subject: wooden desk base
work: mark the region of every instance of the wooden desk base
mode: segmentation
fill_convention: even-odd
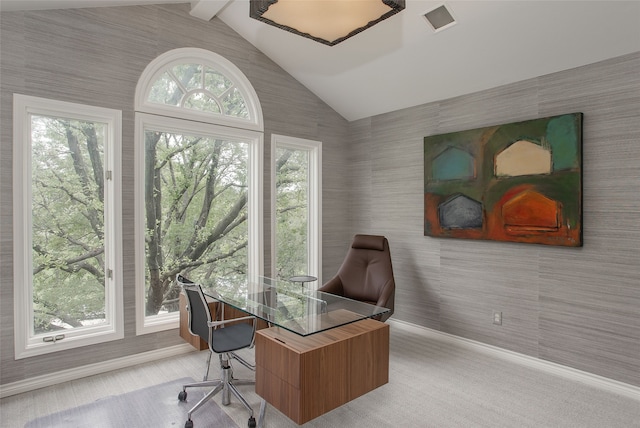
[[[360,396],[388,382],[389,362],[389,325],[370,319],[361,321],[305,337],[300,336],[276,327],[261,330],[256,335],[255,353],[256,357],[256,393],[299,425],[303,424]]]

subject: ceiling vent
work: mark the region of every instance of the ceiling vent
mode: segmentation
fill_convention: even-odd
[[[424,17],[436,33],[457,24],[452,15],[445,5],[442,5],[424,14]]]

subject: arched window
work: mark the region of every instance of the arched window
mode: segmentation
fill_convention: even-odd
[[[150,63],[142,74],[136,92],[136,253],[137,333],[141,334],[177,327],[179,290],[173,281],[177,273],[182,273],[191,279],[204,282],[222,278],[245,280],[262,274],[262,189],[260,184],[263,168],[262,114],[255,91],[243,73],[231,63],[217,54],[201,49],[186,48],[173,50],[160,56]]]
[[[194,48],[184,48],[170,51],[158,57],[147,66],[140,79],[136,91],[136,111],[194,120],[261,131],[263,131],[262,114],[258,98],[250,82],[236,66],[221,56],[206,50]]]

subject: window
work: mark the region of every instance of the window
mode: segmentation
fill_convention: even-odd
[[[322,281],[320,277],[321,243],[321,142],[274,135],[272,139],[273,178],[274,188],[272,192],[274,199],[272,205],[275,236],[274,253],[274,277],[285,280],[295,275],[311,275],[318,278],[318,284]]]
[[[178,301],[180,290],[175,281],[176,274],[181,273],[192,279],[200,281],[212,278],[252,278],[262,274],[262,190],[260,184],[262,169],[262,122],[257,96],[243,74],[225,59],[211,52],[198,49],[178,49],[164,54],[152,62],[143,73],[137,89],[136,138],[136,247],[137,333],[141,334],[178,327]]]
[[[17,359],[122,338],[123,333],[120,199],[121,111],[44,99],[16,94],[14,98],[14,213],[15,253],[14,276],[15,355]]]
[[[212,52],[194,48],[183,48],[170,51],[158,57],[147,66],[140,79],[136,91],[136,111],[184,119],[192,121],[199,121],[259,131],[263,131],[262,114],[257,95],[248,80],[238,68],[226,59]]]

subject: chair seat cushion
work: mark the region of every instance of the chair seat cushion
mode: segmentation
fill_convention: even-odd
[[[223,353],[237,350],[248,347],[251,345],[253,338],[253,326],[246,323],[239,323],[236,324],[216,329],[212,332],[213,338],[213,351],[217,353]]]

